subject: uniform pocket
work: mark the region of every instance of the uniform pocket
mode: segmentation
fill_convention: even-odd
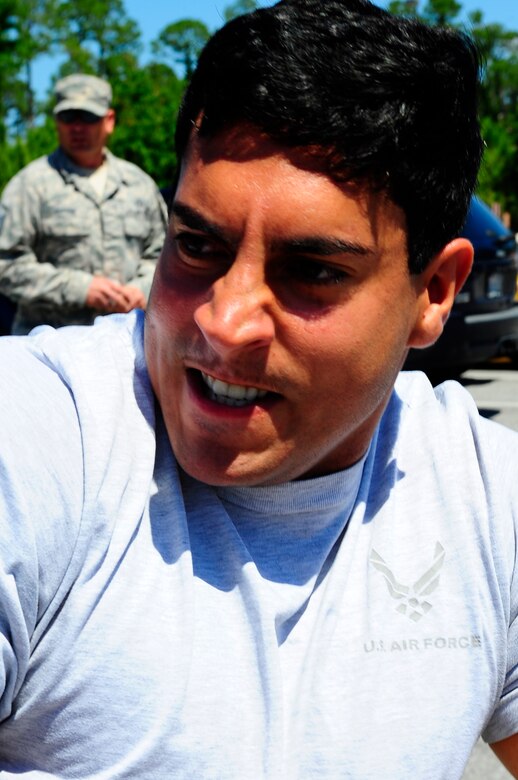
[[[149,226],[148,222],[142,214],[135,213],[131,213],[124,216],[124,232],[128,237],[142,239],[149,233]]]
[[[77,238],[82,238],[89,235],[91,231],[88,218],[86,220],[84,215],[79,214],[74,210],[68,210],[64,209],[47,215],[42,220],[42,233],[50,238],[57,239],[69,240]]]

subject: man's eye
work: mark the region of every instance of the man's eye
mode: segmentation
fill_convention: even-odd
[[[325,286],[330,285],[339,284],[348,278],[349,274],[346,271],[335,266],[304,258],[295,258],[289,265],[288,271],[289,275],[297,281],[308,284]]]
[[[202,235],[185,232],[181,232],[175,236],[175,241],[178,248],[181,253],[191,258],[202,259],[216,254],[221,255],[221,248],[216,246],[216,244]]]

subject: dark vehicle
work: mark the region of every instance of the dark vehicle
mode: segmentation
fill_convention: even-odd
[[[3,295],[0,293],[0,336],[9,334],[14,316],[16,308],[15,304]]]
[[[518,251],[515,237],[482,201],[474,197],[461,235],[469,239],[474,246],[475,254],[473,268],[464,286],[457,296],[451,314],[440,339],[432,346],[423,350],[410,350],[404,369],[420,369],[430,373],[453,375],[473,365],[497,356],[508,355],[515,359],[518,354],[518,304],[515,299],[517,291]]]

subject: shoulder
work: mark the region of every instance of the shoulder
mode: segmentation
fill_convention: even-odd
[[[114,155],[108,151],[107,156],[108,164],[116,168],[126,184],[148,188],[154,192],[159,192],[154,180],[137,165]]]
[[[38,604],[45,605],[56,591],[71,558],[80,528],[83,505],[83,458],[81,432],[74,401],[64,379],[30,343],[26,337],[1,337],[0,342],[0,360],[3,368],[0,374],[0,528],[2,564],[8,568],[11,558],[17,559],[18,575],[34,586],[38,579]]]
[[[30,415],[45,417],[61,423],[61,427],[68,425],[75,416],[75,425],[82,427],[97,423],[103,418],[108,426],[117,427],[121,417],[120,398],[125,395],[134,399],[137,407],[141,406],[145,415],[151,411],[151,392],[143,355],[143,313],[136,310],[128,315],[115,315],[98,318],[93,326],[72,326],[56,329],[46,326],[37,327],[27,337],[4,337],[0,339],[0,358],[3,367],[0,378],[1,398],[11,398],[4,412],[10,406],[16,409],[23,403]]]
[[[518,513],[518,433],[482,417],[469,393],[458,382],[447,382],[434,388],[421,372],[403,372],[398,379],[371,449],[374,477],[369,484],[374,514],[380,505],[386,505],[385,517],[387,538],[392,539],[396,523],[405,529],[403,533],[413,540],[418,528],[419,539],[436,539],[455,556],[478,567],[481,562],[491,560],[498,582],[494,592],[503,600],[508,600],[510,584],[514,577],[517,563]]]
[[[399,412],[399,418],[400,424],[419,425],[430,427],[440,421],[446,421],[450,424],[458,420],[463,427],[469,419],[475,422],[479,419],[479,414],[474,400],[465,388],[456,381],[448,381],[434,387],[425,374],[419,371],[403,371],[399,375],[395,384],[393,396],[388,408],[394,413],[396,407]]]
[[[17,429],[21,432],[24,441],[40,440],[54,452],[67,453],[68,436],[80,442],[82,462],[81,480],[85,501],[94,500],[103,483],[110,484],[115,500],[119,487],[122,492],[138,462],[144,461],[146,470],[152,468],[154,445],[154,403],[143,354],[143,313],[135,311],[130,314],[98,318],[93,326],[73,326],[56,329],[45,326],[37,328],[27,337],[5,337],[0,340],[0,360],[2,364],[0,395],[4,402],[0,426],[8,426],[15,442]],[[65,455],[57,467],[67,470],[69,464]]]
[[[87,408],[92,408],[92,399],[86,397],[89,392],[94,393],[102,388],[102,393],[99,397],[99,407],[108,407],[112,396],[125,392],[131,394],[136,393],[135,376],[144,395],[151,393],[143,354],[143,312],[136,310],[127,315],[114,315],[97,318],[93,326],[74,326],[56,329],[44,326],[33,330],[30,337],[32,349],[42,356],[67,383],[76,401],[85,398]]]
[[[91,444],[91,449],[85,448],[85,457],[91,460],[97,473],[102,464],[108,474],[113,470],[110,451],[111,446],[121,446],[117,463],[121,465],[132,456],[131,447],[136,451],[142,445],[142,452],[150,442],[148,433],[154,429],[154,400],[146,368],[143,347],[144,313],[138,309],[129,314],[98,317],[92,326],[71,326],[56,330],[46,327],[34,329],[33,336],[35,347],[63,378],[73,396],[84,440]],[[110,446],[104,451],[100,443],[101,439]]]
[[[67,570],[67,576],[78,570],[93,538],[109,543],[112,529],[123,516],[127,522],[129,513],[121,510],[131,500],[132,518],[140,517],[149,495],[155,456],[154,431],[154,404],[145,366],[142,346],[143,320],[141,311],[130,314],[99,318],[94,326],[53,329],[47,326],[37,328],[28,336],[0,338],[0,551],[0,556],[20,560],[21,574],[33,593],[39,581],[42,605],[49,603]]]
[[[17,173],[7,184],[2,195],[2,202],[7,203],[12,199],[21,194],[28,192],[34,192],[39,191],[45,194],[48,190],[49,182],[61,182],[61,175],[51,163],[51,159],[52,155],[41,157],[31,162]]]
[[[480,415],[474,400],[467,390],[455,381],[448,381],[434,388],[422,372],[402,372],[397,379],[392,397],[382,420],[381,428],[394,444],[398,451],[423,452],[429,463],[431,458],[450,462],[455,453],[470,455],[481,468],[493,458],[495,450],[511,455],[511,463],[518,467],[518,433],[486,419]]]
[[[472,397],[459,383],[450,381],[434,388],[421,372],[403,372],[397,380],[393,394],[380,425],[376,454],[378,467],[387,471],[391,463],[397,475],[398,492],[414,510],[434,518],[437,510],[444,522],[469,534],[490,540],[499,557],[506,559],[511,570],[514,563],[515,539],[518,533],[518,433],[481,416]],[[458,518],[466,516],[464,526]],[[457,517],[456,523],[451,524],[451,517]]]
[[[73,429],[77,427],[72,400],[65,383],[60,375],[28,338],[22,337],[1,337],[0,342],[0,360],[3,368],[0,374],[0,421],[2,432],[19,430],[23,441],[23,433],[27,433],[27,441],[33,439],[29,432],[49,428],[55,430],[57,434],[62,427],[56,423],[61,422]]]
[[[56,167],[52,164],[52,154],[40,157],[30,162],[15,175],[12,180],[34,179],[43,174],[51,173]]]
[[[480,415],[476,404],[470,393],[458,381],[447,381],[434,388],[425,375],[419,371],[401,372],[395,385],[394,394],[391,402],[395,408],[399,409],[399,420],[402,428],[409,426],[422,430],[429,443],[434,440],[440,440],[444,443],[451,439],[459,438],[464,441],[482,440],[489,445],[496,443],[504,447],[514,449],[518,459],[518,433],[510,429],[488,420]]]

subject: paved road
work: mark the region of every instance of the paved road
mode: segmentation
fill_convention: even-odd
[[[483,367],[470,370],[463,374],[460,381],[473,396],[481,413],[485,416],[518,431],[518,370],[512,370],[511,364],[504,361],[499,361]],[[507,780],[512,777],[503,767],[488,747],[481,740],[476,746],[463,776],[463,780]]]
[[[502,360],[480,368],[469,370],[463,374],[460,381],[473,396],[482,415],[518,431],[518,370],[512,370],[511,364]]]
[[[512,776],[501,764],[487,745],[480,740],[477,744],[463,775],[462,780],[512,780]]]

